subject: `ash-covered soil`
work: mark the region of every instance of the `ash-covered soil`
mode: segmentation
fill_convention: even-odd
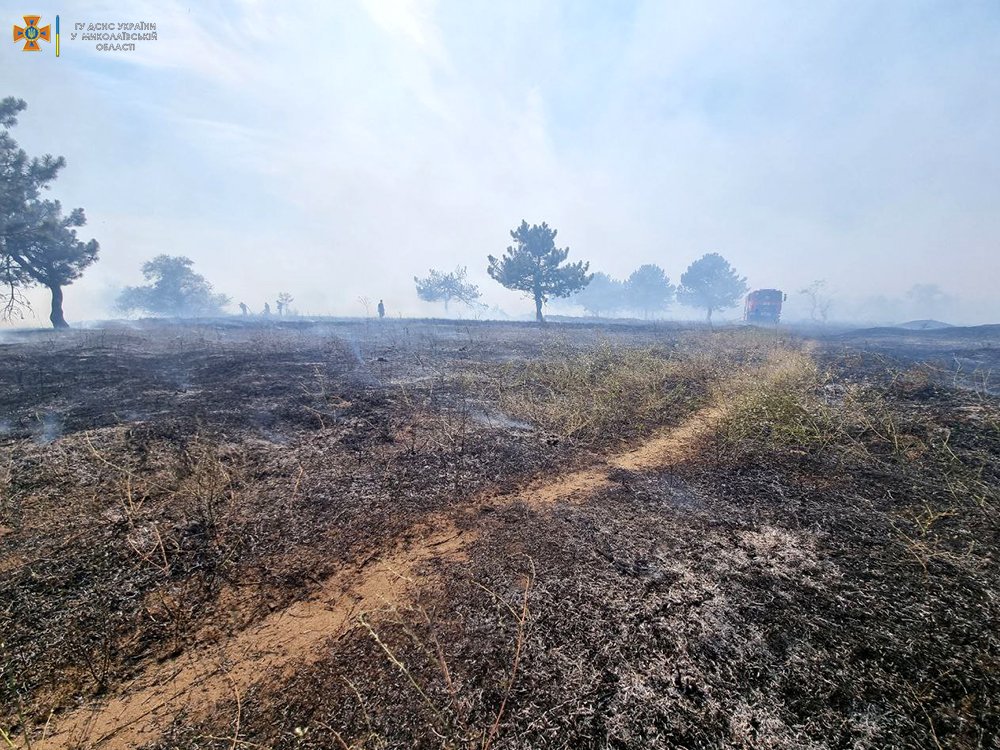
[[[1000,569],[999,565],[1000,408],[986,370],[997,342],[990,338],[854,337],[805,340],[777,331],[390,321],[263,325],[235,323],[162,324],[6,337],[0,344],[0,641],[0,726],[14,747],[175,748],[609,748],[992,748],[1000,736]]]
[[[918,366],[935,372],[937,376],[954,387],[987,392],[994,396],[1000,395],[1000,325],[976,326],[918,330],[895,328],[867,329],[845,333],[836,338],[837,346],[880,360],[883,366],[887,363],[897,366]]]

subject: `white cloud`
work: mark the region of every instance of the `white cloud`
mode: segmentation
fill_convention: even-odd
[[[434,12],[437,3],[430,0],[361,0],[362,6],[376,24],[391,34],[399,36],[413,45],[421,52],[438,62],[445,61],[446,55],[440,33],[433,20]]]

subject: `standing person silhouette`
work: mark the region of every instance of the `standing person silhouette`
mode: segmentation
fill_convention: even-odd
[[[382,319],[385,317],[385,307],[383,302],[380,298],[377,308],[379,318]]]
[[[240,301],[239,306],[239,307],[243,316],[248,316],[249,312],[248,307],[245,303],[241,302]]]
[[[263,313],[264,318],[265,317],[270,317],[271,313],[271,309],[269,303],[265,302]]]

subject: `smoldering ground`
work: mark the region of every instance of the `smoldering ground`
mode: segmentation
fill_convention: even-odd
[[[897,339],[805,339],[774,331],[607,325],[549,326],[372,321],[323,325],[156,325],[74,332],[53,342],[29,336],[4,344],[0,528],[5,733],[38,746],[229,747],[233,741],[279,747],[434,747],[463,741],[500,747],[711,746],[750,747],[986,747],[997,732],[994,573],[1000,418],[995,396],[958,371],[949,357],[993,367],[997,349],[990,339],[907,333]],[[177,694],[174,679],[201,684],[202,692]]]

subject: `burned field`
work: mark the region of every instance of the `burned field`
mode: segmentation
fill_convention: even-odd
[[[559,748],[563,747],[766,748],[989,748],[1000,738],[1000,570],[999,565],[1000,407],[990,375],[1000,338],[988,330],[972,338],[829,337],[811,340],[759,330],[385,322],[378,324],[153,326],[9,337],[0,346],[0,742],[15,748]]]

